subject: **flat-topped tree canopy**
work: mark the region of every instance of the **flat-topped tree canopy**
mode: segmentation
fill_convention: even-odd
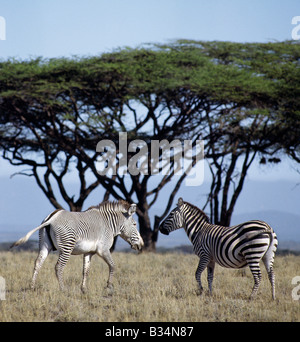
[[[149,166],[151,162],[151,141],[182,141],[188,139],[194,143],[199,139],[204,140],[205,156],[211,172],[211,185],[206,204],[209,208],[212,222],[228,225],[247,172],[254,159],[258,157],[262,160],[279,161],[277,151],[283,150],[299,162],[299,102],[300,96],[299,46],[298,42],[250,43],[214,42],[180,40],[165,44],[150,44],[135,48],[122,48],[110,53],[90,57],[20,60],[9,60],[0,62],[0,142],[3,157],[15,165],[26,165],[25,170],[19,173],[34,177],[39,187],[56,208],[68,207],[72,210],[81,210],[86,199],[99,185],[105,188],[104,200],[111,197],[137,203],[140,230],[147,249],[154,249],[160,222],[170,210],[174,197],[187,175],[174,176],[176,165],[172,151],[168,174],[122,174],[120,166],[125,157],[120,154],[119,132],[127,133],[127,144],[136,139],[145,141]],[[101,153],[96,150],[97,143],[103,139],[111,140],[116,147],[116,175],[103,175],[98,173],[98,163]],[[164,207],[151,223],[149,211],[163,192],[167,199]],[[69,190],[66,180],[70,171],[77,178],[78,188],[75,194]],[[127,151],[127,165],[135,152]],[[172,188],[165,192],[165,184],[173,184]],[[191,167],[195,167],[196,159],[191,158]],[[159,156],[159,163],[164,157],[162,152]]]

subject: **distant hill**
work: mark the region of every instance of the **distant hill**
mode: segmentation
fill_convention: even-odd
[[[265,221],[272,226],[278,237],[279,243],[279,249],[282,250],[300,251],[300,215],[292,214],[285,212],[269,210],[267,211],[262,211],[233,215],[231,224],[233,225],[254,219],[259,219]],[[159,235],[157,246],[159,248],[172,248],[182,246],[192,246],[184,230],[180,229],[173,232],[168,236],[160,234]],[[26,230],[14,225],[8,225],[0,224],[0,243],[10,243],[18,239],[33,227],[26,224]],[[121,250],[129,248],[129,246],[125,241],[120,238],[118,238],[116,249]],[[38,233],[35,233],[29,241],[38,240]],[[29,245],[24,248],[26,249],[30,249],[34,246]],[[6,249],[9,244],[1,246]]]
[[[39,247],[39,244],[37,240],[30,240],[25,243],[24,244],[12,249],[10,249],[10,247],[12,243],[10,242],[0,242],[0,251],[9,251],[9,250],[13,252],[28,251],[38,251]]]
[[[265,211],[257,211],[249,213],[238,214],[234,214],[231,223],[233,225],[250,220],[257,219],[265,221],[271,225],[278,236],[279,244],[278,249],[283,250],[300,251],[300,215],[284,212],[272,210],[267,210]],[[15,224],[8,224],[0,223],[0,244],[2,244],[0,250],[3,249],[7,250],[10,244],[26,234],[30,230],[34,227],[34,224],[17,225]],[[182,246],[192,246],[184,230],[180,229],[167,236],[159,234],[157,245],[158,248],[172,248]],[[117,250],[121,250],[130,248],[128,244],[119,237],[116,247]],[[30,241],[38,240],[38,233],[36,232],[31,236]],[[33,245],[24,246],[24,249],[32,249]],[[36,244],[34,248],[38,248]]]
[[[297,215],[285,212],[270,210],[266,211],[260,211],[234,215],[231,222],[231,226],[237,224],[250,220],[257,219],[265,221],[272,226],[278,238],[279,242],[278,250],[288,250],[296,252],[300,252],[300,215]],[[158,247],[167,248],[179,248],[184,245],[191,245],[191,244],[183,230],[173,231],[169,236],[160,235],[158,241]]]

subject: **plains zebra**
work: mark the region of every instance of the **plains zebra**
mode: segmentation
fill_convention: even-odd
[[[272,287],[272,298],[275,299],[275,276],[273,270],[273,266],[274,258],[278,243],[276,235],[271,227],[266,223],[262,221],[250,221],[231,227],[226,227],[210,224],[208,218],[205,213],[195,206],[179,198],[177,208],[173,209],[165,220],[161,224],[159,228],[162,233],[167,235],[171,232],[179,228],[184,228],[190,240],[193,244],[195,254],[200,258],[199,264],[195,275],[201,291],[203,290],[201,283],[201,274],[207,266],[207,276],[210,294],[212,291],[212,286],[215,263],[228,268],[240,268],[248,265],[252,273],[254,280],[254,284],[250,299],[256,295],[261,279],[261,273],[259,263],[262,259],[267,270],[269,279]]]
[[[45,218],[42,224],[29,232],[25,236],[14,243],[11,247],[17,246],[27,241],[34,232],[39,230],[39,253],[35,263],[34,273],[32,278],[31,287],[34,288],[37,275],[45,260],[51,250],[59,250],[59,256],[55,268],[60,287],[63,290],[63,270],[69,259],[71,254],[79,255],[84,253],[83,264],[83,278],[81,288],[84,293],[86,290],[86,280],[89,272],[91,257],[95,254],[103,258],[109,267],[109,277],[107,283],[107,287],[111,288],[113,275],[115,266],[110,251],[115,236],[119,235],[130,244],[133,249],[140,250],[144,244],[142,239],[137,229],[135,221],[132,216],[136,211],[136,204],[130,204],[124,201],[116,202],[104,202],[96,206],[91,207],[83,212],[70,212],[58,209]]]

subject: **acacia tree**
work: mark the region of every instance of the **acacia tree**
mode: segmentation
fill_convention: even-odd
[[[209,156],[208,161],[212,179],[211,182],[210,191],[203,209],[209,205],[211,221],[219,225],[229,226],[235,205],[243,188],[247,173],[257,155],[264,153],[271,146],[268,137],[272,129],[269,126],[269,118],[264,115],[251,115],[249,112],[246,117],[247,123],[243,114],[235,115],[234,119],[226,117],[226,124],[220,132],[214,122],[208,121],[208,125],[214,137],[210,142],[208,149]],[[219,119],[223,121],[224,117]]]
[[[272,72],[266,68],[263,60],[269,57],[268,49],[277,49],[276,42],[266,46],[259,44],[237,44],[217,42],[210,43],[181,41],[167,46],[162,45],[132,50],[126,49],[96,57],[69,60],[65,59],[2,62],[0,66],[0,133],[3,156],[15,165],[26,165],[30,169],[21,173],[34,177],[46,196],[57,209],[67,204],[71,210],[81,210],[85,200],[96,187],[101,186],[106,190],[104,200],[110,196],[136,202],[141,234],[149,251],[155,248],[159,223],[167,213],[179,188],[186,177],[186,172],[178,177],[165,206],[151,224],[150,211],[165,185],[173,179],[177,165],[172,151],[168,172],[159,176],[149,173],[123,174],[121,165],[130,163],[134,154],[144,147],[147,152],[144,164],[151,168],[151,141],[193,140],[203,139],[205,143],[205,155],[212,173],[211,189],[208,200],[212,220],[216,223],[229,224],[233,208],[242,189],[247,170],[258,153],[270,153],[276,130],[274,116],[278,111],[276,99],[277,84],[272,78]],[[99,173],[99,159],[104,151],[96,151],[97,144],[104,139],[111,141],[116,148],[114,164],[117,172],[113,175]],[[138,139],[144,143],[123,156],[124,146],[119,146],[119,132],[127,133],[128,143]],[[69,171],[78,174],[78,196],[68,192],[65,180]],[[60,202],[54,188],[55,182],[65,203]],[[197,160],[193,157],[190,161],[190,168],[195,166]],[[165,155],[160,152],[158,162],[163,162]],[[138,165],[143,163],[135,159]],[[262,67],[267,69],[263,74]]]
[[[59,202],[58,197],[53,189],[56,182],[59,191],[70,210],[80,210],[86,198],[100,184],[107,190],[103,199],[108,199],[109,195],[132,202],[137,202],[140,229],[147,248],[154,249],[157,234],[150,228],[149,209],[157,200],[159,191],[171,180],[175,172],[175,161],[170,161],[169,172],[161,177],[155,185],[149,188],[149,180],[152,174],[140,175],[123,175],[119,174],[112,176],[99,174],[97,166],[99,154],[95,147],[100,140],[108,139],[116,143],[118,155],[120,147],[118,145],[118,132],[127,132],[129,140],[140,138],[147,144],[149,153],[151,149],[151,140],[172,140],[177,137],[184,137],[192,114],[200,104],[196,101],[186,102],[184,108],[176,107],[176,98],[171,98],[167,92],[160,91],[153,95],[147,89],[142,93],[137,95],[139,83],[129,77],[127,56],[118,61],[120,55],[116,54],[102,57],[94,60],[87,59],[78,61],[58,60],[46,61],[38,60],[27,62],[2,63],[1,102],[1,145],[4,157],[14,165],[26,165],[30,168],[20,173],[35,177],[37,183],[52,204],[58,209],[65,205]],[[78,197],[68,193],[65,179],[70,170],[77,172],[80,185]],[[178,179],[165,210],[166,214],[179,187],[186,175],[185,173]],[[142,108],[145,114],[137,114],[137,107]],[[133,155],[128,152],[127,163]],[[86,181],[92,175],[94,181]],[[139,61],[134,68],[140,69]],[[156,223],[158,229],[158,219]]]
[[[244,44],[224,42],[209,42],[179,41],[180,45],[191,46],[198,48],[218,64],[229,68],[233,67],[234,72],[229,79],[225,78],[220,87],[212,86],[218,90],[221,98],[219,110],[209,108],[206,112],[207,118],[204,129],[209,130],[209,139],[206,144],[206,159],[209,165],[212,177],[210,191],[204,208],[209,205],[211,221],[218,224],[229,225],[234,207],[241,192],[248,170],[255,158],[259,157],[262,164],[267,161],[275,163],[280,162],[280,156],[283,151],[295,159],[299,151],[299,120],[300,76],[299,72],[300,46],[296,41],[261,44]]]
[[[1,145],[4,158],[14,165],[24,165],[29,166],[21,174],[34,177],[38,185],[56,209],[64,207],[58,200],[54,188],[55,182],[62,197],[71,210],[80,210],[84,201],[90,193],[99,183],[95,181],[87,185],[85,176],[88,169],[86,164],[71,152],[74,146],[86,138],[88,139],[88,134],[74,128],[74,123],[81,120],[75,101],[70,95],[67,102],[63,98],[69,94],[73,87],[78,87],[78,83],[72,81],[66,82],[65,75],[74,72],[77,66],[74,62],[71,67],[64,65],[64,71],[59,66],[60,62],[49,63],[49,65],[38,59],[30,62],[10,62],[2,63],[1,78]],[[77,170],[80,183],[79,195],[77,199],[68,192],[64,181],[68,172],[71,168]],[[72,117],[68,116],[72,112]],[[76,167],[72,168],[73,163]]]

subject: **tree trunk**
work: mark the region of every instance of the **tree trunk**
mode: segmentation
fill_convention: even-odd
[[[148,213],[148,211],[146,211],[137,217],[139,217],[139,223],[140,233],[144,241],[144,250],[149,251],[155,251],[156,249],[156,242],[157,238],[154,237],[158,235],[151,229],[151,224],[150,219]]]

